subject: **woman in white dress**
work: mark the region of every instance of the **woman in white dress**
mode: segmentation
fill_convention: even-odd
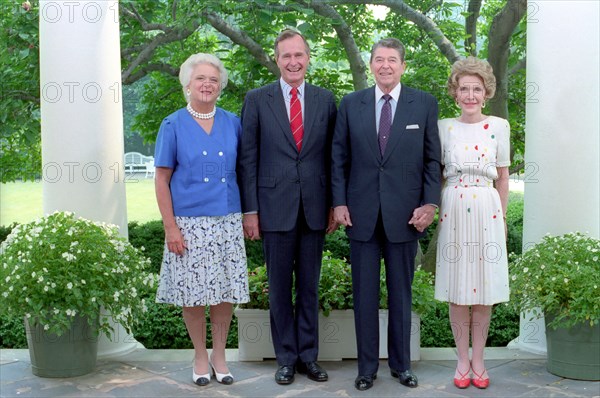
[[[491,66],[485,61],[472,57],[454,63],[448,82],[449,94],[454,98],[461,111],[460,117],[439,120],[439,131],[441,140],[444,183],[439,218],[439,234],[437,252],[435,294],[436,299],[449,302],[450,321],[458,354],[458,361],[453,383],[459,388],[466,388],[471,384],[479,388],[488,388],[489,379],[484,362],[484,352],[493,304],[509,300],[505,218],[508,198],[509,135],[510,131],[508,121],[481,113],[486,101],[495,94],[496,83]],[[472,359],[469,360],[469,336],[472,340]]]

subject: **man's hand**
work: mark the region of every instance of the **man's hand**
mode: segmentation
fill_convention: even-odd
[[[244,237],[253,240],[260,240],[260,234],[259,219],[258,214],[243,214],[243,223]]]
[[[341,225],[343,225],[347,227],[352,225],[352,224],[349,211],[347,206],[338,206],[333,209],[334,221]]]
[[[328,225],[326,231],[327,234],[330,234],[334,232],[338,229],[339,225],[340,224],[335,221],[334,214],[334,210],[330,208],[328,219]]]
[[[427,204],[417,208],[413,211],[413,215],[408,223],[413,225],[419,232],[422,232],[433,222],[436,210],[436,207],[430,204]]]

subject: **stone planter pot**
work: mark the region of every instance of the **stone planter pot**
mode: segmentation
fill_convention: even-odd
[[[546,327],[547,357],[547,369],[550,373],[566,378],[582,380],[591,380],[596,381],[600,380],[600,323],[592,327],[588,324],[578,324],[570,328],[560,328],[554,329]],[[552,321],[553,316],[546,314],[546,324]]]
[[[98,333],[97,326],[90,326],[87,319],[76,315],[70,329],[60,336],[45,331],[40,323],[34,323],[32,319],[25,319],[25,326],[29,351],[33,374],[40,377],[62,378],[80,376],[92,372],[96,366],[98,342]]]
[[[352,310],[334,310],[327,318],[320,312],[319,317],[319,361],[335,361],[345,359],[353,359],[357,357],[355,328],[354,323],[354,315]],[[269,310],[243,309],[238,308],[234,311],[238,319],[238,352],[240,361],[260,361],[275,358],[270,329]],[[420,360],[420,316],[413,312],[411,330],[411,361]],[[387,310],[380,310],[379,315],[380,344],[379,349],[379,356],[383,359],[387,358]]]

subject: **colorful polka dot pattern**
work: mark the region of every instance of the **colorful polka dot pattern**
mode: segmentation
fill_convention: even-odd
[[[496,117],[489,117],[483,122],[471,124],[462,123],[454,119],[445,119],[439,122],[440,139],[442,144],[445,182],[440,209],[438,247],[436,270],[436,299],[450,302],[461,305],[490,305],[508,300],[508,267],[502,207],[498,193],[492,186],[498,174],[496,163],[500,147],[509,134],[507,121]],[[505,160],[507,152],[504,146],[501,158]]]

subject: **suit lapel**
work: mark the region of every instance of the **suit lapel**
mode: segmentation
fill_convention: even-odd
[[[268,93],[269,97],[270,97],[268,102],[270,106],[274,116],[281,128],[283,134],[290,144],[296,149],[296,145],[294,141],[285,104],[284,99],[283,93],[280,86],[279,81],[272,84],[272,89]]]
[[[401,90],[400,97],[397,105],[396,110],[391,128],[391,132],[383,158],[384,163],[385,162],[401,140],[404,133],[405,135],[405,128],[413,111],[414,101],[414,93],[410,88],[403,86]]]
[[[375,88],[374,86],[370,89],[365,91],[361,103],[361,109],[358,111],[363,123],[362,127],[359,131],[363,132],[364,136],[375,157],[380,158],[380,153],[377,135],[377,131],[375,109]]]
[[[303,123],[304,133],[302,143],[302,148],[304,148],[310,143],[309,138],[311,134],[312,127],[316,118],[317,109],[318,103],[318,91],[311,85],[305,82],[304,104],[305,110],[304,108]]]

